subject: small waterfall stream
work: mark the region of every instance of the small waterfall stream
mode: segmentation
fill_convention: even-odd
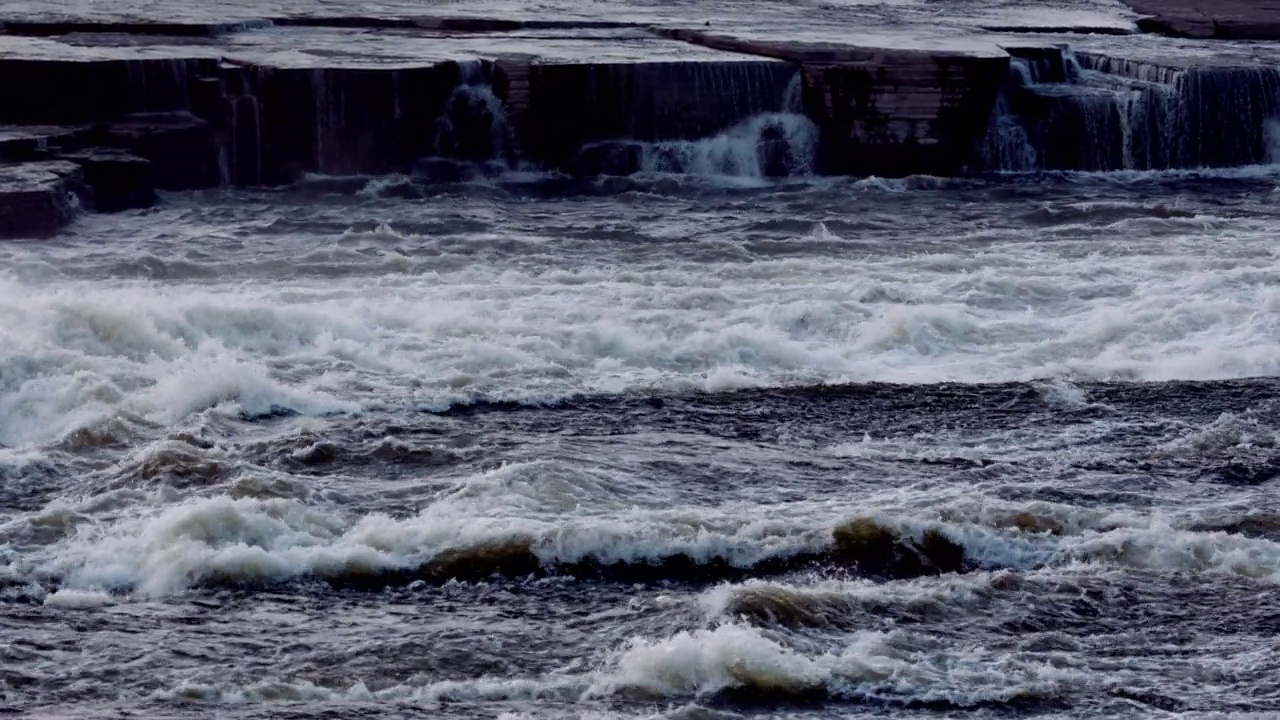
[[[1000,94],[981,153],[984,171],[1082,170],[1086,171],[1141,170],[1234,166],[1268,162],[1274,154],[1276,121],[1280,114],[1280,69],[1220,67],[1189,70],[1127,60],[1118,60],[1095,53],[1074,54],[1063,49],[1061,63],[1048,63],[1042,58],[1013,58],[1008,79]]]

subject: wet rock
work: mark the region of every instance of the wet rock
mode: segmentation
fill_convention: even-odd
[[[219,162],[220,151],[211,127],[209,123],[188,113],[132,114],[121,120],[107,124],[100,129],[99,138],[104,145],[124,149],[150,161],[155,185],[157,189],[178,191],[220,186],[222,180]]]
[[[858,518],[834,529],[831,556],[835,561],[855,565],[862,573],[878,577],[907,578],[925,575],[965,571],[968,566],[963,548],[936,530],[927,530],[920,538],[902,537],[870,519]]]
[[[46,37],[86,33],[113,33],[145,36],[150,35],[170,37],[211,37],[270,27],[272,22],[265,19],[222,22],[134,22],[124,21],[101,22],[62,20],[45,22],[32,20],[10,21],[0,23],[0,31],[6,34],[39,37]]]
[[[44,161],[20,164],[0,165],[0,238],[42,238],[52,236],[75,217],[75,193],[82,188],[82,175],[79,165],[65,161]]]
[[[461,83],[462,70],[456,62],[427,62],[423,67],[369,68],[279,68],[251,65],[225,67],[220,71],[226,84],[230,179],[235,183],[275,186],[292,183],[306,174],[340,175],[406,173],[416,158],[435,154],[435,126],[453,90]]]
[[[134,113],[175,112],[186,111],[190,104],[189,79],[211,72],[217,61],[198,58],[154,58],[120,59],[118,54],[82,58],[52,59],[45,57],[0,57],[0,123],[72,125],[101,122]],[[68,47],[66,51],[69,55],[78,50]]]
[[[711,48],[776,58],[801,65],[803,76],[804,112],[817,124],[820,134],[819,171],[826,174],[876,175],[894,177],[914,174],[955,175],[967,173],[977,160],[992,110],[1009,67],[1009,54],[993,46],[961,50],[931,50],[861,47],[825,42],[789,42],[690,30],[665,30],[665,35]]]
[[[581,148],[573,159],[567,164],[566,169],[569,173],[577,177],[610,176],[626,176],[641,171],[645,145],[631,141],[608,141],[588,145]]]
[[[548,165],[559,166],[571,162],[584,145],[624,139],[638,141],[688,140],[711,136],[758,114],[782,111],[788,88],[796,74],[796,66],[775,60],[728,56],[724,60],[700,59],[694,61],[610,62],[539,61],[531,64],[498,63],[499,87],[530,158]]]
[[[1178,37],[1254,40],[1269,40],[1280,39],[1280,0],[1123,0],[1135,11],[1146,16],[1138,20],[1138,27],[1144,31]]]
[[[79,165],[82,171],[85,183],[88,187],[93,209],[99,212],[116,212],[125,210],[151,207],[156,201],[152,162],[121,150],[109,149],[93,149],[61,155],[63,158]]]
[[[791,174],[791,149],[784,129],[774,125],[764,127],[757,141],[757,155],[760,159],[760,171],[763,177],[778,178],[786,177]]]
[[[486,164],[447,158],[432,157],[420,159],[413,164],[413,177],[428,181],[452,183],[469,182],[497,176],[499,173]]]
[[[42,159],[51,159],[60,149],[75,149],[85,144],[88,140],[89,132],[84,128],[25,126],[0,127],[0,161],[13,162],[21,162]]]

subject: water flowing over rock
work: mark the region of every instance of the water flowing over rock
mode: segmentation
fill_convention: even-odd
[[[806,175],[951,176],[988,172],[1095,171],[1239,166],[1270,161],[1280,116],[1280,49],[1267,44],[1133,35],[1123,41],[1066,27],[1009,26],[988,34],[866,36],[818,28],[792,37],[758,25],[688,26],[573,18],[334,17],[297,16],[184,23],[19,19],[0,30],[0,154],[7,162],[48,161],[64,154],[106,148],[126,152],[147,164],[114,164],[162,190],[291,184],[304,177],[410,173],[419,181],[463,181],[521,169],[584,177],[652,172],[769,178]],[[1270,37],[1264,10],[1229,2],[1211,11],[1190,0],[1166,4],[1159,12],[1133,0],[1140,28],[1191,37]],[[1211,18],[1214,30],[1177,24],[1187,12]]]
[[[0,237],[21,238],[38,238],[52,236],[74,217],[76,208],[75,195],[84,178],[78,166],[66,161],[45,161],[0,167]]]
[[[1099,52],[1062,50],[1064,60],[1047,63],[1044,58],[1015,57],[990,123],[983,154],[988,169],[1011,171],[1044,170],[1146,170],[1240,166],[1270,161],[1270,129],[1280,112],[1280,69],[1269,67],[1198,67],[1117,57]],[[1067,70],[1054,72],[1051,64]]]

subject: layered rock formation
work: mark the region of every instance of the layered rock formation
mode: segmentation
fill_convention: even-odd
[[[0,166],[0,237],[37,238],[50,237],[73,218],[76,201],[75,196],[83,181],[79,165],[66,161],[41,161]]]
[[[1280,0],[1123,0],[1143,17],[1138,22],[1139,27],[1146,31],[1178,37],[1248,40],[1280,40]]]
[[[1155,39],[1145,34],[1118,41],[1087,27],[1076,33],[989,34],[990,17],[960,33],[861,31],[819,19],[801,31],[783,34],[763,25],[672,22],[660,25],[601,18],[342,16],[293,14],[277,18],[117,23],[93,19],[4,21],[0,37],[0,161],[19,164],[69,160],[72,174],[7,167],[11,207],[42,208],[42,221],[7,223],[4,234],[41,234],[64,220],[71,206],[34,200],[56,185],[102,211],[145,206],[158,190],[285,185],[304,177],[402,173],[445,182],[483,177],[518,167],[579,176],[653,171],[746,174],[958,175],[998,170],[1106,170],[1238,165],[1268,160],[1280,99],[1280,44]],[[1256,3],[1131,0],[1141,27],[1189,37],[1269,37],[1268,23],[1280,16]],[[1103,25],[1105,33],[1128,32],[1124,26]]]

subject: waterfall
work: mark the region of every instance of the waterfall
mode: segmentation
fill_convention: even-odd
[[[816,126],[804,115],[793,113],[767,113],[749,119],[715,136],[694,140],[644,143],[640,163],[641,169],[646,171],[690,174],[708,176],[765,177],[770,178],[813,175],[818,134]]]
[[[436,156],[451,160],[479,163],[494,162],[512,166],[519,160],[518,145],[513,127],[508,119],[504,103],[494,92],[487,74],[487,68],[479,61],[459,62],[461,81],[448,98],[443,111],[435,122],[433,145]]]
[[[642,141],[634,139],[611,140],[589,143],[580,148],[567,167],[576,175],[627,175],[637,172],[646,172],[755,178],[771,178],[812,175],[815,171],[818,140],[818,128],[803,112],[801,73],[795,69],[784,86],[776,75],[759,73],[753,65],[747,76],[756,78],[773,90],[771,101],[762,103],[765,108],[716,133],[702,137]],[[709,64],[706,73],[719,73],[735,83],[742,69]],[[703,90],[727,93],[738,86],[731,82],[727,85],[708,85]],[[765,94],[756,98],[757,103],[770,99]],[[772,74],[776,67],[764,66]]]
[[[1078,55],[1062,49],[1059,61],[1045,55],[1012,59],[1009,77],[1000,93],[980,155],[982,168],[988,171],[1081,170],[1093,171],[1225,167],[1267,162],[1275,155],[1277,121],[1280,117],[1280,69],[1231,67],[1184,69],[1090,53]]]
[[[1018,172],[1028,172],[1040,168],[1039,156],[1021,119],[1013,109],[1015,95],[1036,82],[1037,68],[1031,61],[1015,57],[1010,60],[1010,71],[999,92],[980,154],[983,169],[993,171]]]

